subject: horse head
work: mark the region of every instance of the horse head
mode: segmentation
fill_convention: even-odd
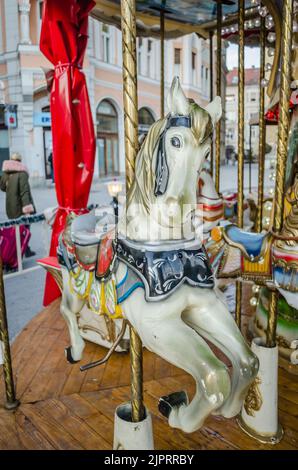
[[[212,132],[216,123],[220,119],[222,110],[220,97],[216,97],[205,109],[186,97],[181,87],[178,77],[173,80],[167,99],[169,114],[152,125],[136,159],[135,172],[135,180],[127,196],[127,221],[132,223],[129,228],[128,237],[139,240],[160,239],[155,231],[147,231],[146,236],[142,231],[143,223],[148,216],[155,226],[167,228],[179,228],[188,221],[196,206],[198,177],[204,162],[210,153]]]

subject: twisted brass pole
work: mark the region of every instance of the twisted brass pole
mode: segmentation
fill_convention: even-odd
[[[210,103],[213,99],[213,31],[210,31],[209,36],[209,40],[210,68]],[[210,168],[212,177],[213,177],[214,171],[214,151],[213,138],[211,142],[210,163]]]
[[[123,90],[124,112],[125,145],[126,165],[126,192],[128,191],[133,181],[135,160],[138,149],[138,113],[137,90],[137,74],[136,51],[136,4],[135,0],[121,0],[121,20],[122,36],[123,58]],[[134,328],[130,325],[130,344],[131,366],[131,390],[132,422],[138,422],[143,419],[145,414],[143,400],[142,342]]]
[[[138,112],[137,89],[137,74],[136,51],[136,13],[135,0],[121,0],[121,20],[122,36],[123,68],[123,94],[124,114],[125,144],[126,178],[126,186],[127,192],[133,181],[135,160],[138,149]]]
[[[279,110],[278,133],[277,154],[276,177],[274,205],[273,231],[277,233],[281,231],[283,222],[285,183],[285,177],[287,158],[288,139],[290,127],[289,103],[290,97],[291,69],[291,54],[292,32],[292,26],[293,4],[292,0],[283,0],[283,7],[281,45],[281,68],[280,91]],[[276,343],[277,304],[278,300],[278,291],[271,292],[268,316],[267,336],[266,347],[274,347]]]
[[[238,227],[243,228],[243,201],[244,197],[243,192],[244,162],[244,87],[245,83],[244,68],[244,31],[245,9],[244,10],[245,0],[239,0],[238,22],[239,36],[238,68],[238,189],[237,212],[237,221]],[[236,307],[235,318],[238,326],[241,330],[241,314],[242,292],[242,286],[240,281],[236,281]]]
[[[165,81],[164,50],[165,28],[165,24],[164,11],[160,11],[160,49],[161,53],[160,64],[160,73],[161,77],[160,88],[160,97],[161,103],[160,101],[161,110],[160,115],[162,119],[164,116],[164,101],[165,85]]]
[[[216,65],[216,92],[218,96],[221,96],[221,66],[222,62],[221,53],[221,39],[222,17],[222,6],[220,1],[217,1],[217,29],[216,33],[217,37],[217,49],[216,58],[217,56]],[[220,170],[221,148],[221,120],[219,120],[216,125],[216,131],[215,154],[215,187],[217,192],[219,193],[220,187]]]
[[[265,112],[265,91],[262,85],[262,81],[265,77],[265,54],[266,40],[265,19],[264,17],[261,18],[260,33],[260,68],[259,89],[260,93],[259,108],[259,159],[258,182],[258,199],[257,210],[256,231],[261,233],[262,229],[263,208],[264,188],[264,171],[265,155],[266,135]]]
[[[3,369],[5,385],[6,395],[6,399],[5,408],[9,410],[13,410],[19,405],[19,401],[16,399],[14,383],[13,376],[11,355],[8,330],[5,295],[3,276],[3,266],[1,256],[0,258],[0,340],[2,341],[3,349]],[[0,346],[1,349],[1,343]]]

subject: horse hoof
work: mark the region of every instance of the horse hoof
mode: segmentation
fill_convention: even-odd
[[[65,355],[67,360],[70,364],[74,364],[78,362],[80,362],[75,360],[74,360],[72,356],[71,349],[70,345],[68,348],[65,348]]]
[[[169,418],[169,416],[174,407],[179,407],[182,405],[188,405],[189,402],[188,399],[187,393],[184,391],[178,391],[180,392],[175,392],[167,396],[164,396],[159,399],[158,408],[161,414],[167,418]]]

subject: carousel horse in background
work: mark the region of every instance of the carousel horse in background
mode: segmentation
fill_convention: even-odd
[[[206,158],[210,152],[212,130],[221,116],[221,100],[217,97],[204,109],[186,98],[181,88],[179,78],[174,78],[168,98],[169,115],[152,125],[136,158],[134,181],[127,194],[125,212],[116,226],[105,218],[97,219],[88,214],[75,219],[60,239],[58,253],[63,279],[61,310],[69,328],[71,346],[68,351],[69,358],[76,361],[83,357],[84,343],[79,331],[77,318],[83,306],[87,305],[99,314],[103,312],[112,319],[123,318],[123,326],[127,321],[134,327],[146,348],[192,375],[196,385],[196,393],[190,403],[186,392],[176,392],[160,399],[158,408],[168,419],[170,425],[189,433],[197,430],[211,413],[228,417],[238,415],[247,391],[258,371],[258,360],[246,343],[215,286],[207,254],[202,243],[203,235],[199,240],[195,235],[199,225],[194,226],[194,214],[196,210],[198,177]],[[231,377],[226,365],[211,350],[206,340],[212,343],[228,357],[232,365]]]
[[[292,308],[297,309],[298,305],[298,167],[293,178],[293,183],[286,193],[286,200],[289,208],[280,234],[276,234],[271,231],[260,234],[248,233],[232,225],[213,229],[212,238],[206,245],[212,264],[216,271],[217,278],[239,278],[253,281],[260,285],[276,288]]]

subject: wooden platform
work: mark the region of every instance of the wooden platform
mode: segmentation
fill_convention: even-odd
[[[65,323],[59,313],[59,302],[55,302],[33,319],[17,338],[12,347],[14,370],[18,397],[22,404],[16,412],[9,412],[0,407],[0,449],[112,449],[113,435],[113,419],[116,406],[129,399],[129,354],[114,354],[107,364],[83,373],[79,371],[79,365],[71,365],[66,362],[63,349],[69,344]],[[185,388],[191,396],[195,390],[192,379],[182,371],[170,365],[153,354],[144,349],[144,379],[145,403],[153,415],[155,449],[288,449],[293,450],[298,448],[298,378],[281,369],[279,375],[279,416],[285,432],[283,441],[274,447],[262,445],[241,432],[235,421],[217,417],[210,417],[200,431],[188,435],[169,427],[165,419],[158,413],[157,404],[159,396]],[[102,356],[105,350],[88,342],[84,356],[83,364]],[[2,370],[0,376],[0,405],[4,400],[4,391]]]

